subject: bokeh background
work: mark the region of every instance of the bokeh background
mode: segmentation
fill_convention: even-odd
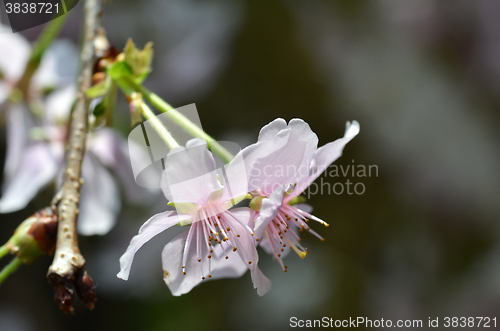
[[[460,1],[418,0],[341,1],[243,0],[119,0],[106,4],[105,22],[110,42],[121,49],[130,36],[139,46],[153,40],[155,47],[154,70],[145,84],[176,107],[196,103],[205,130],[218,139],[239,142],[242,146],[254,142],[261,127],[277,117],[305,119],[319,136],[320,146],[341,136],[347,120],[358,120],[362,132],[350,143],[336,165],[377,165],[379,176],[323,178],[326,183],[362,182],[366,189],[364,195],[326,194],[310,196],[315,215],[330,223],[330,228],[314,227],[327,241],[303,233],[303,244],[312,252],[303,261],[293,253],[285,259],[290,271],[286,275],[270,256],[261,255],[261,269],[274,282],[271,292],[261,298],[254,292],[248,272],[242,279],[210,281],[179,297],[172,297],[162,280],[161,249],[177,230],[161,234],[138,252],[128,283],[116,278],[119,258],[142,223],[152,214],[163,209],[167,201],[161,198],[141,207],[124,206],[116,227],[106,236],[80,237],[81,249],[87,260],[87,268],[97,284],[98,304],[92,313],[78,302],[73,317],[60,313],[45,275],[52,258],[44,257],[29,266],[23,266],[0,287],[0,331],[49,330],[277,330],[288,330],[290,316],[302,319],[365,317],[373,319],[424,319],[449,316],[479,316],[500,317],[500,19],[500,2],[493,0]],[[0,243],[6,242],[18,223],[48,202],[54,191],[48,187],[23,211],[0,216]],[[82,2],[72,12],[61,37],[79,42]],[[122,99],[115,115],[115,126],[126,138],[131,126],[127,107]],[[22,33],[32,41],[42,29],[36,27]],[[5,132],[2,128],[2,163],[5,152]]]

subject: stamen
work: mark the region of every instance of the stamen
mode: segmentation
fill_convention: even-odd
[[[185,269],[187,257],[189,249],[189,246],[191,242],[192,238],[194,234],[194,228],[192,225],[189,230],[188,234],[184,247],[183,255],[182,260],[182,264],[183,274],[186,274],[186,270]]]
[[[285,237],[285,239],[289,244],[291,249],[292,249],[303,259],[305,258],[306,254],[306,252],[302,251],[295,246],[289,239]]]

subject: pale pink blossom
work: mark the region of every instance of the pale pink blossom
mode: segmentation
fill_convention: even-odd
[[[174,296],[187,293],[194,287],[204,280],[233,277],[240,277],[248,268],[251,272],[252,280],[259,295],[263,295],[269,291],[271,283],[258,268],[258,256],[256,248],[256,240],[252,229],[249,225],[253,219],[254,211],[246,207],[228,209],[247,195],[247,181],[243,171],[241,157],[237,157],[226,167],[224,172],[218,171],[212,154],[208,151],[206,141],[199,139],[193,139],[187,142],[186,147],[177,147],[170,151],[165,161],[165,169],[162,176],[161,187],[170,205],[175,206],[176,211],[167,211],[151,217],[140,229],[120,259],[120,270],[118,277],[127,280],[135,253],[146,242],[159,233],[175,225],[188,226],[187,230],[176,237],[165,246],[162,256],[164,280]]]
[[[278,119],[263,127],[259,135],[258,142],[246,148],[241,152],[249,169],[248,173],[255,205],[259,211],[256,216],[254,230],[256,237],[261,238],[260,245],[277,260],[286,272],[288,267],[283,264],[282,259],[287,252],[293,250],[304,259],[307,251],[300,243],[299,231],[306,230],[321,239],[324,239],[308,226],[309,220],[314,220],[328,227],[327,223],[311,214],[312,207],[304,203],[296,204],[299,195],[332,163],[341,156],[344,146],[359,133],[359,124],[355,121],[347,124],[344,136],[317,149],[318,138],[304,121],[297,119],[292,120],[288,125],[283,119]],[[265,171],[266,167],[272,167],[272,171]]]

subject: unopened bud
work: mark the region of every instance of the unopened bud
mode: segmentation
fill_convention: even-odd
[[[103,72],[96,72],[92,77],[92,86],[94,86],[101,82],[105,81],[106,79],[106,74]]]
[[[127,100],[129,103],[129,109],[131,117],[131,123],[132,127],[140,123],[142,123],[142,110],[143,100],[142,95],[143,94],[134,92],[129,97],[128,95]]]
[[[96,298],[96,293],[94,284],[92,279],[85,270],[80,269],[77,275],[75,282],[75,289],[81,301],[90,309],[94,309]]]
[[[70,284],[63,282],[61,282],[55,285],[55,301],[59,303],[60,309],[66,313],[71,314],[74,312],[74,292],[72,288],[70,288]]]
[[[51,255],[54,252],[57,234],[57,216],[51,208],[45,208],[22,222],[15,231],[13,235],[9,240],[6,245],[10,252],[16,256],[25,263],[30,263],[43,254]]]

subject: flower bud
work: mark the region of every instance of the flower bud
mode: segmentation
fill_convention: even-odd
[[[59,303],[60,309],[66,313],[71,314],[74,312],[74,294],[73,289],[72,289],[65,284],[61,283],[56,286],[55,287],[55,300]]]
[[[142,108],[143,100],[142,95],[143,94],[134,92],[129,97],[128,95],[127,100],[129,103],[129,109],[131,117],[131,123],[132,127],[136,126],[138,124],[142,123]]]
[[[74,285],[75,285],[75,289],[81,301],[91,310],[94,308],[96,299],[96,293],[94,284],[92,279],[85,270],[80,269],[77,274],[77,276]]]
[[[21,223],[15,231],[13,235],[9,240],[6,245],[12,255],[14,254],[25,263],[30,263],[43,254],[51,255],[54,252],[57,234],[57,217],[54,211],[50,208],[46,208],[31,216]]]

